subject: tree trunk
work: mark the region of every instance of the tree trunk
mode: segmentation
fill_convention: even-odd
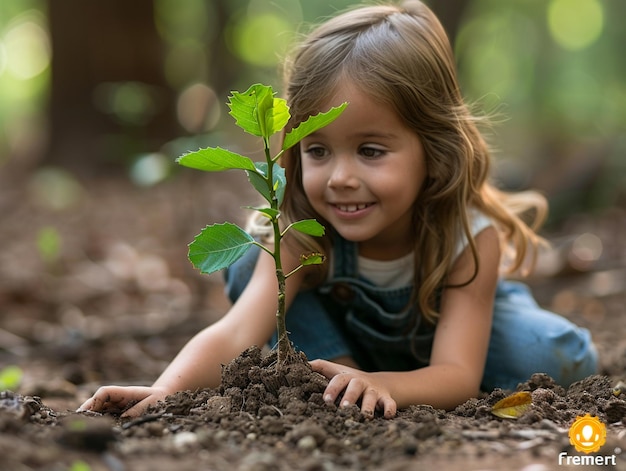
[[[49,23],[52,41],[52,76],[49,106],[50,142],[47,163],[65,166],[80,172],[100,172],[105,168],[118,168],[138,153],[153,151],[179,133],[175,117],[175,101],[173,93],[165,81],[162,43],[154,24],[152,0],[109,0],[100,2],[79,0],[48,0]],[[135,81],[140,89],[149,91],[149,105],[142,121],[129,123],[110,112],[113,87],[107,85]],[[141,106],[128,101],[120,106]]]
[[[464,15],[470,2],[469,0],[431,0],[428,5],[438,17],[447,33],[451,43],[453,46]]]

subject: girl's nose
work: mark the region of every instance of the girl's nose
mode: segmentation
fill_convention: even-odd
[[[354,163],[350,157],[338,157],[334,159],[334,163],[328,182],[328,187],[338,189],[345,188],[357,188],[359,183]]]

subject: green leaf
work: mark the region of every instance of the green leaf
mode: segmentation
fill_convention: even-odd
[[[205,227],[189,246],[189,251],[188,255],[189,259],[195,267],[203,273],[209,274],[220,270],[229,266],[245,254],[248,250],[255,242],[253,238],[245,231],[236,225],[228,222],[221,224],[216,224]]]
[[[243,207],[246,209],[250,209],[258,212],[262,214],[272,221],[272,219],[276,219],[280,216],[280,211],[267,207],[260,207],[247,206]]]
[[[312,253],[305,255],[300,255],[300,262],[302,266],[319,265],[324,263],[326,259],[325,254],[314,252],[316,253]]]
[[[263,97],[258,95],[263,93],[260,84],[256,84],[251,86],[246,92],[242,93],[235,91],[232,92],[228,105],[231,110],[229,114],[235,119],[236,124],[246,132],[256,136],[262,136],[263,134],[258,119],[257,110],[257,106],[259,99]]]
[[[265,176],[267,171],[267,163],[263,162],[255,162],[255,164],[257,171],[246,171],[249,180],[252,185],[266,201],[271,204],[271,198],[270,191],[268,187],[267,180]]]
[[[285,150],[293,146],[305,137],[324,127],[334,121],[345,109],[348,105],[348,103],[344,103],[338,107],[334,107],[327,111],[310,117],[286,134],[283,143],[282,149]]]
[[[273,98],[271,106],[267,109],[265,109],[263,115],[265,119],[266,137],[268,138],[272,135],[282,130],[288,122],[291,116],[289,110],[286,100],[279,98]]]
[[[290,225],[289,228],[294,229],[302,233],[316,237],[320,237],[324,235],[325,229],[323,225],[318,222],[314,219],[308,219],[299,221],[298,221]]]
[[[228,105],[231,110],[229,114],[234,117],[237,125],[250,134],[264,138],[268,138],[275,133],[283,129],[287,123],[290,117],[289,109],[286,100],[274,97],[274,93],[272,87],[259,84],[253,84],[246,92],[242,93],[234,91],[231,95]]]
[[[267,162],[255,162],[254,164],[257,172],[251,171],[246,171],[249,181],[253,186],[270,204],[272,203],[270,191],[267,180],[268,170],[268,166]],[[286,184],[286,178],[284,169],[274,162],[273,167],[273,186],[279,206],[282,202]]]
[[[232,169],[255,170],[254,162],[249,158],[222,148],[217,147],[215,148],[206,148],[193,152],[186,153],[178,158],[177,162],[182,165],[187,167],[205,171],[222,171]]]
[[[284,194],[286,186],[286,180],[285,171],[282,167],[275,163],[273,167],[273,176],[274,188],[279,207],[281,205],[284,198]]]

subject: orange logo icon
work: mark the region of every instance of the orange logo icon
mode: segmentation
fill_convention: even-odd
[[[587,414],[584,416],[579,416],[570,427],[568,435],[571,443],[578,452],[590,453],[598,451],[606,442],[606,426],[597,417]]]

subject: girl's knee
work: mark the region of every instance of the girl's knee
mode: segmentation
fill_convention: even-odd
[[[598,372],[598,356],[597,351],[587,330],[578,329],[580,330],[577,346],[569,344],[562,348],[556,347],[555,352],[555,359],[560,370],[554,372],[553,377],[556,382],[564,386],[568,386],[573,383]]]
[[[546,311],[534,310],[524,318],[524,314],[518,313],[520,317],[505,323],[502,318],[495,323],[485,370],[483,385],[492,388],[514,389],[518,384],[527,380],[535,373],[544,373],[549,375],[559,384],[565,387],[576,381],[597,373],[597,352],[588,330],[579,327],[562,317]]]
[[[496,388],[507,389],[516,389],[518,385],[527,381],[534,373],[543,373],[548,375],[558,384],[564,387],[568,387],[573,383],[592,375],[597,374],[598,370],[597,366],[598,360],[595,347],[592,343],[587,349],[575,357],[560,351],[545,352],[542,356],[540,351],[521,360],[517,360],[515,364],[504,362],[487,362],[481,386],[483,390],[489,391]]]

